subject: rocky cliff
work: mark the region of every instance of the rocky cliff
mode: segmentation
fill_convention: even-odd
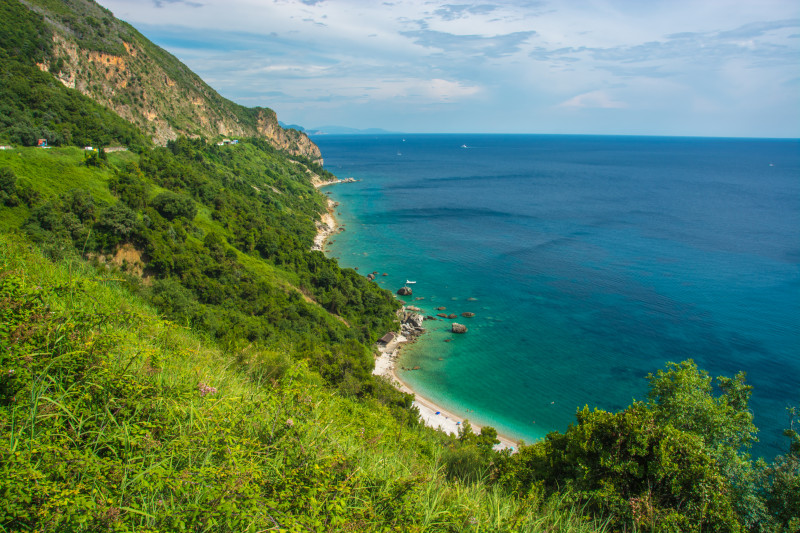
[[[114,18],[113,14],[90,0],[64,0],[55,4],[46,0],[29,0],[22,3],[43,16],[52,28],[53,49],[50,55],[38,67],[51,73],[64,84],[81,92],[139,126],[161,145],[181,134],[193,137],[201,136],[210,139],[225,137],[264,137],[280,150],[322,163],[319,148],[302,132],[281,127],[273,110],[266,108],[246,108],[222,97],[176,58],[148,40],[131,26]]]

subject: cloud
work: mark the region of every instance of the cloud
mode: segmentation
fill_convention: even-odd
[[[198,2],[194,2],[187,0],[152,0],[155,7],[159,8],[163,8],[167,4],[182,4],[191,7],[196,8],[203,7],[203,4]]]
[[[225,96],[240,103],[273,107],[285,121],[306,124],[332,122],[325,113],[353,114],[352,124],[410,131],[435,130],[469,114],[471,128],[502,128],[508,131],[574,131],[622,128],[641,123],[636,132],[675,133],[661,126],[685,123],[683,134],[741,134],[764,130],[759,117],[775,117],[774,124],[783,123],[773,136],[798,135],[800,101],[797,90],[800,24],[796,7],[786,0],[707,0],[657,0],[649,3],[626,0],[395,0],[372,2],[351,0],[97,0],[179,58]],[[742,130],[713,131],[720,112],[741,117]],[[615,121],[590,122],[595,113],[574,113],[582,109],[614,110]],[[717,109],[702,102],[721,102]],[[379,117],[386,122],[369,123]]]
[[[460,4],[456,5],[452,4],[446,4],[435,10],[434,14],[446,21],[451,21],[467,17],[471,15],[483,15],[491,13],[499,8],[495,5],[485,4],[472,5],[468,4]]]
[[[605,91],[597,90],[575,96],[559,104],[558,107],[573,108],[591,108],[614,109],[620,109],[628,107],[624,102],[613,100]]]
[[[423,47],[438,49],[448,54],[452,54],[456,57],[467,55],[473,56],[480,55],[489,58],[496,58],[513,54],[519,52],[523,44],[527,42],[532,36],[536,35],[536,31],[528,31],[488,37],[480,35],[463,35],[423,29],[422,30],[401,32],[402,35],[412,38],[415,43]]]

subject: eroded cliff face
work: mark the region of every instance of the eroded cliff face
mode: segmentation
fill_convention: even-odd
[[[162,145],[182,134],[192,137],[263,137],[278,149],[296,156],[301,156],[322,164],[320,149],[301,131],[282,129],[273,110],[265,108],[246,108],[223,98],[179,61],[162,50],[158,49],[163,56],[156,61],[140,43],[124,41],[125,55],[117,55],[82,49],[70,38],[55,31],[53,59],[39,65],[42,70],[49,71],[66,86],[78,90],[135,124],[152,137],[156,144]]]

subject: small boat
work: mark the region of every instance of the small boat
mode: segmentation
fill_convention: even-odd
[[[408,280],[407,279],[406,284],[415,284],[416,282],[417,281],[412,281]]]
[[[467,145],[463,144],[462,144],[461,148],[468,148]]]

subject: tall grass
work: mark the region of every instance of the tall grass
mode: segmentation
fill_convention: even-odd
[[[4,530],[113,531],[599,531],[604,526],[557,502],[514,497],[482,481],[468,484],[446,480],[442,456],[448,438],[424,427],[399,425],[381,403],[341,397],[327,388],[319,377],[289,355],[249,348],[235,353],[222,351],[188,329],[161,319],[151,307],[131,295],[122,283],[79,262],[50,263],[19,238],[0,235],[0,333],[2,388],[0,427],[0,526]]]

